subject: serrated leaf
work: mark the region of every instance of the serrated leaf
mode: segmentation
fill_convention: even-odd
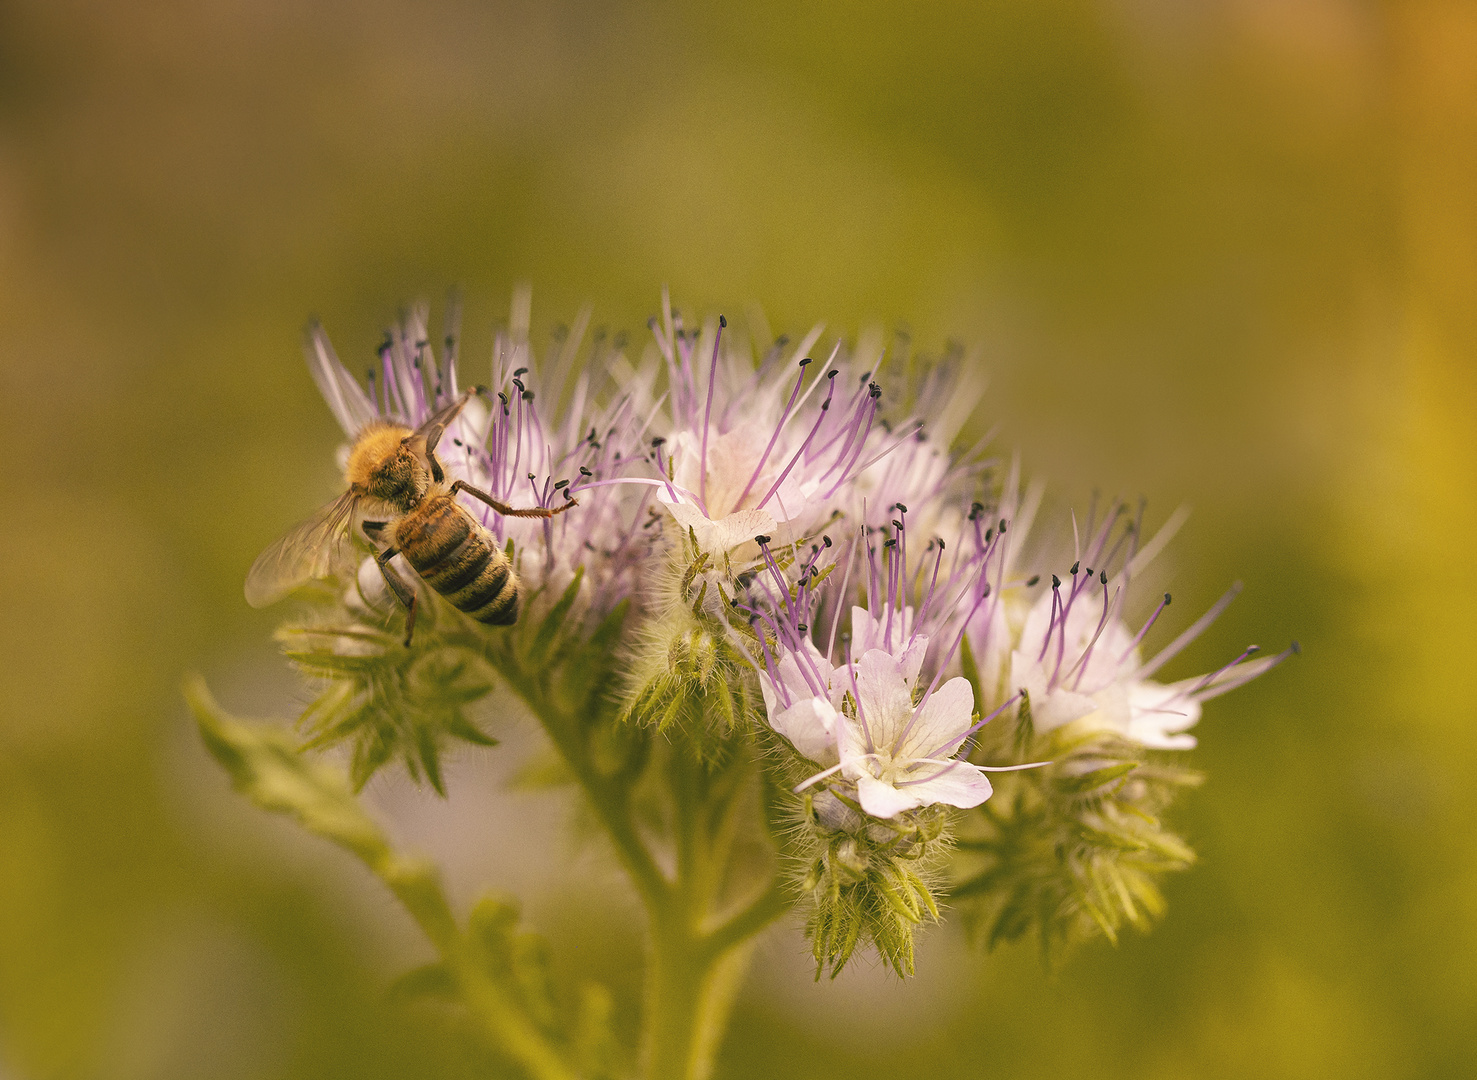
[[[483,732],[463,716],[459,711],[448,716],[445,726],[447,733],[466,742],[483,747],[494,747],[499,745],[499,740]]]
[[[310,831],[349,848],[369,863],[381,861],[389,855],[388,843],[382,831],[362,810],[341,773],[301,755],[286,732],[264,727],[250,727],[233,720],[218,706],[199,676],[186,681],[185,693],[207,748],[231,776],[234,787],[264,809],[291,815]]]

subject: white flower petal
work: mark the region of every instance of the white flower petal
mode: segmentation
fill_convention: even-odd
[[[798,752],[809,760],[825,765],[833,764],[837,754],[835,727],[838,715],[828,702],[818,698],[811,697],[797,702],[792,707],[771,714],[770,722],[773,729],[789,740]]]
[[[876,746],[891,746],[910,719],[913,711],[911,690],[904,677],[899,662],[885,651],[873,650],[866,653],[855,667],[860,716]]]
[[[1189,688],[1185,683],[1165,685],[1146,680],[1132,684],[1128,691],[1128,734],[1147,746],[1160,749],[1189,749],[1197,745],[1194,736],[1179,734],[1197,723],[1201,714],[1201,704],[1184,692]]]
[[[918,789],[898,789],[887,783],[876,779],[868,773],[857,779],[858,800],[865,811],[873,817],[882,818],[891,818],[906,810],[922,805],[915,793]]]
[[[967,679],[957,676],[937,688],[920,707],[913,718],[911,731],[899,751],[899,756],[909,758],[931,756],[940,752],[951,754],[959,749],[958,745],[948,746],[971,726],[974,707],[973,691]]]
[[[1033,726],[1039,733],[1053,730],[1098,711],[1098,702],[1092,697],[1060,689],[1048,693],[1044,699],[1033,698],[1031,702],[1031,714]]]
[[[961,808],[969,808],[980,805],[990,797],[993,789],[988,777],[974,766],[962,761],[943,771],[941,766],[921,765],[918,771],[924,776],[933,776],[924,782],[910,785],[904,789],[920,801],[919,805],[942,803]],[[924,769],[932,769],[939,774],[923,773]]]
[[[774,532],[776,525],[774,518],[766,512],[755,510],[740,511],[715,521],[705,516],[699,508],[687,501],[665,503],[668,510],[684,530],[691,528],[701,550],[716,555],[724,554],[745,543],[753,541],[755,536]]]

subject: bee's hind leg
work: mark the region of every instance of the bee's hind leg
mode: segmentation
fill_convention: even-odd
[[[562,506],[550,507],[515,508],[496,499],[488,493],[473,486],[462,480],[457,480],[452,484],[450,492],[453,496],[460,491],[464,491],[490,506],[500,515],[507,517],[550,518],[578,505],[577,501],[566,490],[565,495],[566,502]]]
[[[417,613],[418,601],[417,591],[405,583],[403,579],[388,566],[388,561],[400,552],[392,545],[376,556],[376,563],[386,583],[395,597],[407,611],[404,645],[408,648],[410,646]]]

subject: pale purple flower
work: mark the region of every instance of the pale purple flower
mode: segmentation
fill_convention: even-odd
[[[725,347],[724,319],[697,332],[687,332],[664,296],[663,318],[652,322],[668,384],[666,434],[656,442],[655,466],[662,481],[658,496],[679,525],[696,537],[699,548],[717,557],[739,550],[739,563],[754,559],[753,537],[767,534],[783,545],[815,534],[849,505],[848,488],[863,474],[916,436],[916,425],[896,436],[879,425],[882,390],[871,374],[844,357],[839,343],[832,347],[824,364],[804,354],[818,341],[822,328],[817,326],[792,349],[783,341],[772,347],[756,367],[749,355]]]
[[[1165,685],[1150,677],[1206,629],[1240,592],[1238,583],[1203,616],[1147,662],[1140,651],[1143,640],[1171,602],[1168,592],[1136,633],[1119,616],[1130,581],[1155,556],[1185,517],[1177,514],[1141,551],[1137,545],[1140,522],[1129,527],[1112,543],[1116,517],[1110,517],[1094,535],[1089,516],[1089,538],[1065,577],[1054,574],[1027,614],[1010,658],[1010,686],[1029,696],[1033,728],[1042,734],[1074,722],[1087,729],[1112,731],[1152,749],[1192,749],[1197,741],[1187,731],[1200,720],[1202,702],[1250,681],[1297,651],[1296,643],[1274,657],[1251,659],[1258,650],[1254,645],[1216,672]],[[1122,565],[1116,581],[1110,568]]]

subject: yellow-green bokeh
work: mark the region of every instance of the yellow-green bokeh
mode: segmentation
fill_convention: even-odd
[[[1339,0],[1029,0],[917,5],[474,3],[15,0],[0,13],[0,507],[0,1077],[460,1077],[438,1032],[386,1006],[385,982],[418,948],[389,903],[340,856],[237,803],[195,745],[177,691],[182,672],[201,669],[238,711],[284,712],[295,696],[268,643],[274,615],[245,608],[239,582],[255,552],[332,490],[335,428],[300,364],[297,336],[308,314],[322,316],[344,356],[366,356],[400,303],[464,287],[469,351],[477,356],[515,281],[532,281],[541,331],[593,301],[597,322],[639,333],[665,282],[684,307],[734,313],[758,302],[776,329],[907,324],[925,347],[952,336],[979,350],[997,442],[1078,505],[1094,486],[1196,510],[1174,551],[1176,608],[1201,608],[1237,577],[1247,591],[1180,669],[1300,637],[1305,656],[1208,710],[1193,761],[1211,776],[1178,816],[1204,862],[1170,885],[1171,913],[1154,935],[1087,950],[1058,974],[1043,973],[1029,947],[972,957],[949,930],[930,935],[917,984],[899,988],[863,971],[836,987],[805,984],[793,930],[766,939],[720,1068],[725,1077],[1459,1077],[1477,1072],[1471,1025],[1477,1013],[1477,571],[1468,564],[1477,486],[1477,12],[1470,4]],[[565,970],[610,981],[629,1025],[639,960],[629,909],[609,906],[611,869],[588,853],[551,869],[533,874],[482,811],[548,816],[546,800],[486,795],[496,775],[468,762],[446,808],[391,782],[371,797],[407,812],[452,853],[490,843],[507,857],[465,856],[494,886],[522,885]]]

